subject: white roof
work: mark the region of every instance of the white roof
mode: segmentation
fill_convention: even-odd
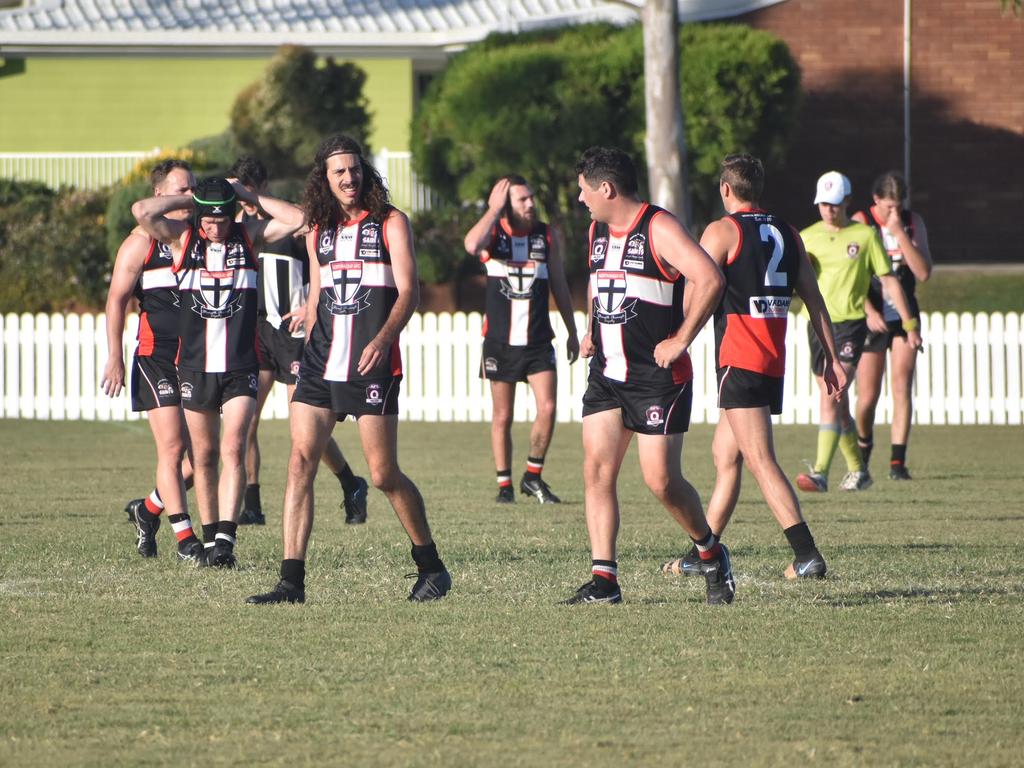
[[[149,50],[171,46],[189,50],[213,48],[248,49],[274,48],[284,43],[298,43],[325,50],[342,50],[351,54],[392,54],[397,50],[457,49],[496,31],[514,31],[592,21],[624,24],[637,19],[639,3],[634,1],[567,0],[26,0],[21,6],[0,11],[0,53],[55,51]],[[724,18],[771,5],[783,0],[679,0],[680,19],[685,21]]]

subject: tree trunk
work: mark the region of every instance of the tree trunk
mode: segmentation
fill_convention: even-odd
[[[687,190],[685,140],[680,97],[678,33],[678,13],[676,0],[646,0],[642,10],[644,49],[646,131],[645,143],[651,201],[673,213],[686,228],[691,224],[691,210]]]

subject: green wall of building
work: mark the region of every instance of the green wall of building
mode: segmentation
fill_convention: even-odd
[[[227,128],[230,109],[237,92],[261,76],[268,58],[33,57],[25,59],[3,59],[0,68],[0,152],[68,152],[173,150],[197,138],[218,134]],[[373,117],[371,140],[373,149],[408,150],[413,101],[413,67],[409,59],[369,59],[354,61],[367,72],[366,94]]]

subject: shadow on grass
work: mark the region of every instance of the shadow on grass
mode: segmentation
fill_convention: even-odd
[[[987,598],[1018,596],[1024,594],[1024,585],[1011,585],[1003,588],[914,588],[870,591],[844,595],[819,597],[816,601],[831,607],[840,608],[860,607],[881,603],[923,603],[955,604],[976,603]]]

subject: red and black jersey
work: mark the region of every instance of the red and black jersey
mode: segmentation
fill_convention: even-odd
[[[367,213],[357,220],[344,222],[330,230],[315,230],[316,256],[320,279],[320,293],[317,299],[317,319],[305,349],[303,366],[310,365],[317,374],[327,381],[360,381],[400,375],[402,371],[399,343],[396,337],[389,354],[371,371],[361,375],[356,368],[363,350],[387,322],[398,297],[384,223],[394,209],[390,209],[381,220],[371,219]]]
[[[729,256],[723,270],[726,281],[726,289],[714,316],[716,340],[717,366],[721,368],[730,366],[774,377],[782,377],[785,372],[785,339],[789,309],[800,269],[802,249],[795,230],[775,215],[759,210],[738,211],[725,218],[737,226],[739,238],[736,249]]]
[[[895,237],[885,228],[884,224],[875,214],[874,207],[860,213],[865,222],[876,230],[889,257],[893,273],[899,281],[906,297],[912,316],[919,317],[919,307],[916,297],[916,278],[904,259],[902,251]],[[883,296],[881,284],[877,277],[872,277],[868,298],[879,312],[882,312],[887,322],[897,322],[901,319],[894,304]],[[901,210],[901,220],[905,231],[910,238],[914,238],[913,216],[910,210]]]
[[[551,235],[548,225],[538,221],[529,232],[515,231],[504,217],[493,228],[486,248],[491,258],[484,263],[487,273],[485,307],[484,336],[489,339],[513,346],[522,346],[549,343],[554,336],[549,313],[549,283],[548,262],[551,244]]]
[[[134,295],[139,302],[140,314],[137,338],[138,344],[136,354],[143,357],[151,357],[172,362],[177,354],[179,341],[179,295],[177,279],[173,271],[173,255],[169,246],[151,239],[140,277],[135,286]]]
[[[224,243],[213,243],[196,227],[190,231],[184,244],[182,260],[176,269],[179,282],[181,302],[179,333],[181,342],[177,362],[178,366],[189,370],[216,373],[256,368],[258,364],[255,346],[257,311],[257,276],[258,262],[244,225],[234,222]]]
[[[678,329],[683,319],[682,303],[684,280],[679,276],[671,276],[671,269],[659,259],[651,234],[651,223],[658,215],[670,215],[658,206],[645,204],[627,231],[618,232],[599,222],[591,224],[589,257],[592,310],[591,339],[596,349],[590,368],[615,381],[661,386],[686,383],[692,379],[692,365],[687,352],[668,369],[660,368],[654,360],[654,348]]]

